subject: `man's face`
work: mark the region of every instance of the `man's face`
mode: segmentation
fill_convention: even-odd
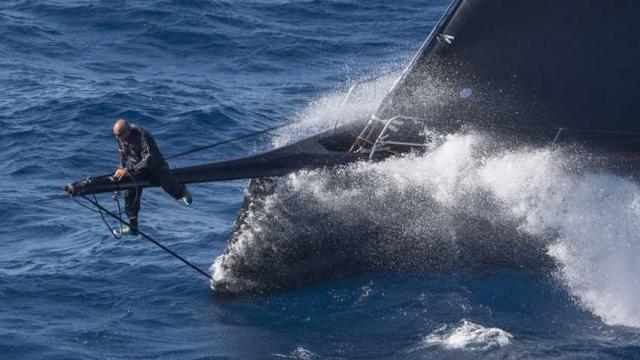
[[[115,126],[113,129],[114,136],[119,140],[126,140],[128,137],[130,133],[130,128],[122,126],[118,127],[119,126]]]

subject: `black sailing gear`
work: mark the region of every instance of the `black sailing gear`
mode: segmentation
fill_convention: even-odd
[[[126,139],[118,139],[119,161],[120,167],[125,168],[136,177],[145,177],[158,183],[163,189],[167,193],[176,199],[181,199],[189,194],[185,186],[176,180],[151,134],[138,126],[132,125],[129,130],[129,133]],[[126,212],[132,226],[138,228],[138,217],[142,192],[142,187],[125,191],[125,206]]]

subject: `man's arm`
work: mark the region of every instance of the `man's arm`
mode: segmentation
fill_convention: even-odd
[[[120,140],[116,140],[118,149],[119,167],[115,172],[114,175],[115,181],[119,181],[123,178],[127,171],[125,167],[127,159],[124,150],[124,148]]]
[[[122,143],[121,144],[120,140],[117,140],[118,151],[119,161],[119,168],[125,168],[126,162],[127,160]]]

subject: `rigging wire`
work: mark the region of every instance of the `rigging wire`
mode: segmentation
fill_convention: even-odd
[[[104,207],[100,204],[95,194],[92,194],[93,200],[81,194],[81,197],[95,206],[96,210],[82,203],[73,197],[70,197],[78,204],[92,211],[99,213],[103,222],[106,226],[113,237],[117,239],[122,239],[122,230],[124,225],[136,230],[143,238],[151,242],[166,252],[184,263],[209,279],[212,280],[210,275],[170,249],[155,239],[136,228],[122,218],[122,210],[119,199],[119,191],[113,194],[113,198],[117,205],[118,210],[118,214],[115,214]],[[118,221],[120,225],[120,235],[117,235],[116,231],[111,227],[106,218],[105,215],[107,215]],[[139,195],[139,191],[133,175],[129,174],[132,179],[136,193],[134,201],[137,201]]]
[[[243,135],[233,138],[202,146],[191,149],[184,152],[173,155],[166,158],[168,160],[173,159],[204,150],[230,143],[240,140],[252,137],[270,132],[296,123],[296,121],[292,121],[281,124],[268,128],[258,131]]]
[[[145,239],[151,242],[160,248],[164,251],[176,258],[196,271],[210,280],[213,280],[211,276],[206,272],[173,251],[155,239],[136,228],[139,234]],[[88,198],[84,195],[80,196],[93,205],[105,214],[120,222],[122,224],[134,228],[130,223],[126,221],[121,217],[117,215],[105,208],[97,202],[97,198],[95,201],[90,198]]]
[[[137,230],[143,238],[151,242],[166,252],[179,260],[210,280],[213,278],[206,272],[168,248],[164,245],[155,239],[136,228],[122,218],[122,210],[119,200],[119,195],[114,194],[113,199],[117,203],[118,211],[117,215],[102,206],[99,202],[95,194],[93,194],[93,200],[83,195],[80,196],[98,209],[96,210],[82,203],[72,196],[68,195],[61,195],[35,200],[35,203],[39,203],[62,199],[69,197],[79,205],[91,211],[99,213],[104,223],[107,227],[112,235],[117,239],[121,239],[123,224]],[[184,152],[167,157],[166,159],[173,159],[240,140],[249,138],[276,130],[293,124],[296,121],[292,121],[258,131],[247,134],[230,139],[194,148]],[[107,215],[116,220],[120,223],[120,234],[119,237],[107,221],[105,215]],[[139,196],[139,191],[133,175],[129,173],[134,185],[136,191],[135,202]]]
[[[76,197],[69,196],[70,199],[82,207],[83,207],[93,212],[97,213],[101,212],[100,211],[90,207],[82,203],[75,198]]]
[[[122,238],[123,226],[121,222],[119,222],[120,230],[118,234],[109,224],[106,220],[101,210],[99,210],[103,222],[110,231],[114,238],[118,239],[118,240]],[[121,219],[123,212],[120,203],[120,191],[114,191],[112,197],[112,198],[117,205],[118,215]],[[135,197],[132,203],[137,203],[139,195],[139,191],[137,183],[134,176],[129,172],[127,172],[128,175],[132,180],[135,191]],[[95,194],[92,195],[97,204],[98,200]],[[125,190],[127,195],[129,190]],[[126,200],[125,203],[126,206]]]
[[[121,230],[119,236],[114,229],[110,226],[105,217],[104,214],[100,208],[98,208],[98,211],[101,217],[104,224],[105,224],[109,231],[112,236],[118,240],[122,238],[122,225],[120,222]],[[121,217],[121,212],[120,205],[119,201],[117,201],[118,205],[118,210],[119,212],[118,216]],[[96,203],[98,203],[98,200],[95,194],[93,194],[93,198]]]

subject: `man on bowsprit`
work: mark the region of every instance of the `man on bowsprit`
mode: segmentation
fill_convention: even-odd
[[[185,186],[177,182],[151,134],[143,129],[128,122],[124,119],[118,119],[113,126],[113,132],[117,141],[119,156],[119,167],[112,176],[117,183],[129,175],[146,177],[159,183],[164,191],[176,199],[182,199],[187,206],[192,204],[192,197]],[[123,227],[120,235],[137,235],[138,221],[138,215],[140,208],[142,188],[125,191],[125,209],[132,228],[127,226]],[[127,161],[131,162],[128,166]]]

